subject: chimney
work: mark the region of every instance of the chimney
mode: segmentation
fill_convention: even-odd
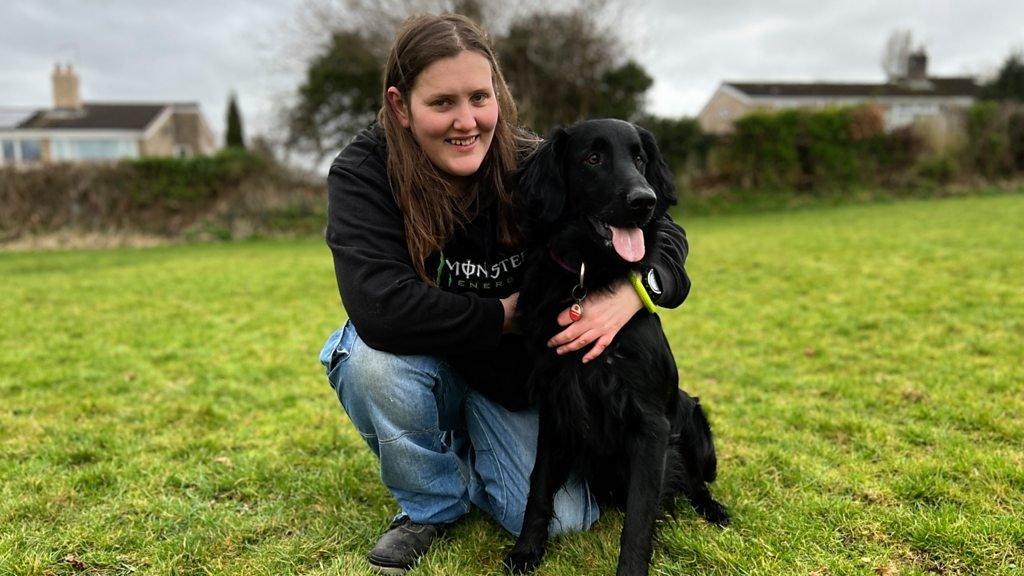
[[[58,109],[80,109],[82,106],[79,89],[79,80],[70,63],[63,69],[59,63],[55,65],[52,78],[54,107]]]
[[[909,54],[907,68],[907,80],[912,83],[927,82],[927,55],[923,48]]]

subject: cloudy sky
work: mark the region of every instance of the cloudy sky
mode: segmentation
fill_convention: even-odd
[[[237,90],[248,132],[271,131],[276,111],[301,79],[301,54],[285,48],[311,44],[310,38],[297,38],[307,0],[181,0],[163,3],[153,0],[6,0],[0,4],[0,108],[49,106],[51,102],[50,73],[55,61],[72,61],[80,72],[83,98],[88,101],[198,101],[215,131],[222,132],[228,92]],[[882,81],[880,61],[884,43],[893,29],[908,29],[928,49],[932,75],[991,74],[1012,50],[1024,48],[1024,2],[1017,0],[725,0],[707,1],[659,0],[630,2],[621,28],[631,37],[635,56],[655,79],[648,106],[655,114],[695,115],[722,80],[792,80]]]

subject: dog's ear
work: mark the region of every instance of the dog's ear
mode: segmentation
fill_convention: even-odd
[[[515,184],[521,199],[522,214],[527,222],[544,226],[552,225],[562,213],[566,197],[563,154],[568,136],[564,129],[559,128],[534,151],[524,162],[515,178]]]
[[[656,215],[661,215],[670,207],[677,203],[675,180],[660,152],[653,134],[644,128],[637,126],[636,128],[646,155],[647,161],[644,175],[647,181],[654,189],[658,198]]]

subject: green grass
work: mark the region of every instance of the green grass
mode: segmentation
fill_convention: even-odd
[[[1024,195],[999,196],[806,209],[797,212],[687,219],[694,290],[685,307],[663,314],[686,390],[702,397],[717,435],[721,473],[713,491],[733,512],[733,524],[723,531],[698,520],[688,507],[661,523],[652,574],[1012,574],[1024,565]],[[363,558],[395,510],[379,480],[375,460],[343,415],[315,357],[325,336],[342,321],[328,250],[317,240],[94,251],[0,254],[0,574],[367,574]],[[415,575],[501,574],[500,559],[512,538],[475,512],[430,553]],[[591,533],[556,539],[539,575],[613,574],[622,514],[608,511]]]

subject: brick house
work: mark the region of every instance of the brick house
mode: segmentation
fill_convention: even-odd
[[[819,109],[836,106],[850,106],[869,103],[877,106],[883,111],[886,129],[890,130],[908,125],[925,118],[944,125],[975,101],[979,87],[972,77],[935,78],[926,76],[927,56],[922,50],[911,55],[906,76],[887,83],[771,83],[723,82],[697,116],[698,123],[705,132],[716,134],[727,134],[733,131],[733,122],[747,113],[757,110],[778,110],[797,107]]]
[[[216,150],[215,138],[196,103],[113,103],[83,102],[80,97],[78,76],[70,65],[63,67],[57,64],[53,72],[53,108],[37,110],[0,110],[0,166],[23,166],[55,162],[111,161],[124,158],[208,155]]]

